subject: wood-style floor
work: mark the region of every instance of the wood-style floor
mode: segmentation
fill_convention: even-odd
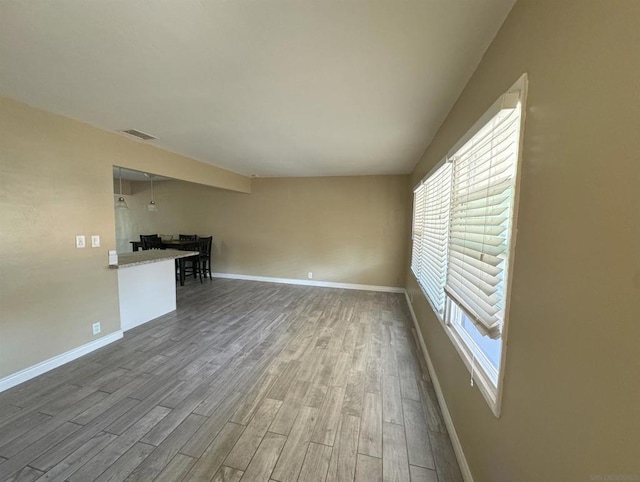
[[[403,295],[218,279],[201,284],[193,279],[178,289],[178,311],[128,332],[122,340],[10,390],[0,394],[0,480],[114,481],[118,480],[163,481],[380,481],[446,482],[462,480],[423,359],[419,354]]]

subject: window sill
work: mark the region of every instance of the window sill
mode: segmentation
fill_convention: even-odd
[[[501,396],[500,381],[496,387],[488,375],[483,367],[477,363],[474,364],[474,356],[470,349],[468,348],[454,328],[438,317],[444,330],[458,353],[471,376],[473,366],[473,384],[477,386],[485,399],[496,419],[500,417],[500,400]]]

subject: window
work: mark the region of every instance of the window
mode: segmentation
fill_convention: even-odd
[[[526,74],[491,107],[469,132],[453,147],[448,155],[419,184],[414,191],[412,270],[432,307],[471,372],[472,382],[477,382],[497,417],[499,412],[503,355],[508,317],[508,292],[517,199],[519,152],[523,122],[522,108],[526,86]]]
[[[412,268],[422,288],[428,296],[434,310],[442,317],[445,305],[444,289],[446,278],[446,259],[449,235],[449,218],[451,194],[451,164],[444,164],[422,184],[415,194],[415,198],[413,230],[413,245]]]

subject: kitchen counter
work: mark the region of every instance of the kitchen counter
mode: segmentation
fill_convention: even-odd
[[[156,319],[161,316],[176,310],[176,275],[175,260],[197,255],[198,251],[184,251],[169,249],[165,250],[149,250],[123,254],[119,254],[117,264],[109,266],[113,269],[117,268],[121,329],[126,331]],[[180,262],[183,274],[184,263]]]
[[[118,254],[118,263],[110,266],[111,269],[120,269],[127,268],[144,264],[153,263],[199,255],[197,251],[185,251],[170,249],[164,250],[154,250],[138,251],[130,253],[126,253]]]

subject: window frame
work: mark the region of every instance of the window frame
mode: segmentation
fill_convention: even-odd
[[[420,181],[414,188],[414,200],[416,190],[422,185],[446,163],[450,161],[454,154],[474,136],[501,110],[505,99],[513,100],[513,96],[517,96],[520,103],[520,121],[517,154],[515,161],[515,172],[511,232],[508,252],[506,257],[504,315],[500,338],[501,342],[500,362],[495,383],[490,373],[495,370],[482,351],[461,326],[457,328],[451,320],[453,302],[445,292],[445,305],[443,313],[439,313],[424,289],[415,272],[411,269],[417,283],[443,328],[471,375],[470,386],[477,385],[496,418],[500,417],[506,358],[509,322],[511,292],[518,227],[518,218],[522,159],[528,80],[526,72],[503,94],[489,108],[453,146],[444,158],[435,165]],[[412,232],[412,258],[410,263],[413,268],[413,229]],[[415,200],[411,219],[415,219]]]

